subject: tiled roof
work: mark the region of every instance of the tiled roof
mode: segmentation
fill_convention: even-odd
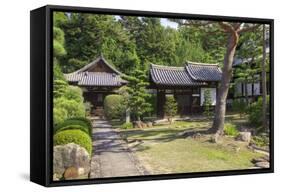
[[[221,79],[221,74],[222,74],[221,70],[217,64],[207,64],[201,63],[187,62],[186,69],[188,73],[189,73],[193,80],[198,81],[220,81]]]
[[[81,86],[122,86],[122,85],[127,83],[127,81],[123,80],[119,75],[111,73],[99,72],[80,72],[78,73],[74,72],[76,73],[65,74],[65,76],[68,82],[76,83]]]
[[[102,55],[97,58],[97,59],[86,65],[80,69],[74,72],[77,72],[75,73],[85,72],[89,70],[91,68],[96,65],[101,61],[103,61],[103,63],[107,66],[114,72],[117,74],[121,75],[122,73],[116,69],[106,61],[106,60]]]
[[[151,64],[150,73],[152,80],[155,84],[160,85],[182,86],[189,86],[204,85],[204,82],[198,82],[194,81],[191,77],[187,72],[185,68],[186,67],[174,67],[157,65]]]
[[[215,82],[220,81],[221,77],[221,71],[218,65],[214,64],[206,64],[200,63],[188,62],[185,67],[179,67],[163,66],[159,65],[151,64],[150,72],[150,76],[152,80],[156,85],[177,86],[191,86],[206,85],[208,81],[209,82],[211,81]]]

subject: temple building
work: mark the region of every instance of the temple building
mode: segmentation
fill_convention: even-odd
[[[82,68],[72,73],[66,74],[65,75],[66,80],[72,85],[76,85],[82,88],[83,92],[84,100],[90,102],[93,106],[92,113],[95,115],[103,115],[103,105],[104,99],[107,95],[112,94],[119,88],[128,83],[121,78],[122,73],[116,69],[105,60],[102,55],[95,60]]]
[[[156,90],[157,98],[157,117],[164,117],[164,107],[166,95],[174,95],[175,98],[178,104],[178,115],[185,115],[197,113],[202,112],[202,108],[204,101],[204,91],[208,89],[210,90],[211,96],[212,105],[214,106],[216,101],[216,97],[218,84],[221,78],[221,70],[217,64],[207,64],[201,63],[187,62],[184,67],[179,67],[163,66],[159,65],[151,64],[149,75],[150,83],[150,89]]]
[[[178,115],[187,115],[201,112],[204,100],[204,91],[209,88],[211,95],[212,105],[215,105],[218,83],[221,78],[221,70],[217,64],[209,64],[188,62],[182,67],[178,67],[166,66],[151,64],[149,71],[149,82],[148,91],[152,94],[156,94],[157,112],[157,117],[164,117],[164,109],[166,95],[174,95],[175,98],[178,104]],[[106,61],[104,57],[100,56],[95,60],[82,68],[72,73],[64,74],[70,85],[76,85],[82,88],[84,99],[93,105],[92,113],[95,115],[103,115],[103,103],[106,96],[110,94],[114,94],[117,89],[127,84],[128,82],[122,78],[122,73],[116,69]]]

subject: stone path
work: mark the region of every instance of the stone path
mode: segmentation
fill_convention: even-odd
[[[104,120],[96,119],[93,125],[93,144],[94,154],[92,158],[91,167],[90,178],[116,177],[125,176],[130,176],[143,175],[147,173],[136,158],[135,158],[134,154],[131,153],[126,144],[120,137],[120,136],[111,126],[108,122]]]

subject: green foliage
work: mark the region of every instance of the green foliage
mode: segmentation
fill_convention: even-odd
[[[151,94],[147,93],[146,88],[146,87],[149,83],[148,82],[147,77],[144,71],[136,69],[134,72],[132,72],[131,76],[124,76],[123,78],[127,80],[128,81],[128,85],[123,90],[127,93],[128,97],[126,103],[130,109],[131,112],[133,116],[136,120],[140,120],[141,117],[146,113],[151,111],[151,105],[148,101],[151,96]]]
[[[204,113],[203,111],[204,115],[206,115],[209,119],[211,115],[212,117],[213,112],[212,111],[212,107],[211,94],[210,89],[205,89],[204,94],[204,103],[203,101]]]
[[[56,58],[54,58],[54,65],[53,74],[54,72],[53,77],[53,79],[56,80],[61,80],[65,81],[65,79],[60,67]]]
[[[83,117],[75,117],[68,119],[70,120],[74,120],[82,122],[90,129],[92,130],[92,123],[90,119]]]
[[[63,129],[71,127],[76,126],[81,126],[83,130],[84,131],[91,136],[92,132],[92,124],[90,120],[86,118],[82,117],[76,117],[68,119],[61,123],[55,126],[55,128],[54,132],[56,132],[62,129],[65,130]]]
[[[53,36],[54,34],[53,41],[53,49],[54,57],[60,57],[66,55],[66,51],[64,47],[64,33],[61,29],[57,27],[53,27]]]
[[[64,97],[70,100],[74,100],[79,103],[83,103],[84,97],[83,99],[83,94],[81,88],[80,88],[76,86],[68,86],[66,90],[65,89]]]
[[[247,106],[246,101],[245,103],[244,99],[234,99],[232,103],[232,107],[233,111],[238,112],[240,115],[240,119],[245,112],[246,112]]]
[[[61,97],[65,95],[67,88],[68,90],[68,85],[66,81],[62,80],[61,80],[57,79],[59,80],[54,80],[53,85],[53,94],[54,98],[56,98]]]
[[[260,147],[269,146],[269,137],[265,135],[260,135],[262,136],[254,136],[251,141],[251,142]]]
[[[56,99],[54,99],[54,108],[59,109],[65,109],[65,110],[67,113],[67,118],[76,117],[85,117],[85,108],[83,104],[84,103],[80,103],[74,100],[70,100],[64,97],[60,97]]]
[[[92,152],[92,141],[89,135],[84,132],[80,130],[76,130],[72,129],[74,130],[67,130],[61,131],[55,134],[53,139],[54,145],[54,146],[59,145],[64,145],[70,143],[74,143],[81,146],[82,147],[84,147],[91,156]]]
[[[165,100],[164,110],[165,114],[169,119],[173,117],[177,114],[178,106],[176,101],[174,97],[175,96],[166,96],[166,102]]]
[[[54,125],[56,125],[63,122],[67,117],[67,110],[63,108],[54,108],[53,111],[53,117]]]
[[[151,95],[147,100],[147,101],[151,106],[151,110],[147,113],[144,114],[147,116],[151,116],[156,115],[157,111],[157,95],[155,94],[151,94]]]
[[[239,135],[239,131],[237,130],[236,125],[230,123],[226,123],[224,126],[224,131],[225,135],[232,136],[236,137],[237,136]]]
[[[250,105],[247,110],[247,111],[249,115],[248,118],[249,116],[249,122],[253,125],[257,126],[261,126],[262,124],[262,97],[259,97],[257,101],[251,104]],[[267,96],[267,107],[269,104],[269,96]],[[268,111],[268,106],[267,109]]]
[[[133,128],[133,124],[130,122],[126,123],[123,123],[121,126],[122,129],[132,129]]]
[[[125,109],[123,105],[124,98],[120,95],[114,94],[116,95],[109,95],[105,97],[104,102],[104,110],[105,116],[109,119],[122,119],[124,115],[125,111]]]
[[[57,133],[61,131],[68,130],[80,130],[84,132],[90,136],[91,136],[91,133],[89,133],[89,129],[87,127],[75,124],[70,124],[70,125],[62,127],[61,127],[58,129],[56,129],[55,133]]]

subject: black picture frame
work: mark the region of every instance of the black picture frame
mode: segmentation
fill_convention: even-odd
[[[51,187],[58,186],[107,183],[156,180],[188,178],[235,175],[266,173],[274,173],[274,81],[274,29],[274,19],[269,19],[238,17],[203,15],[179,13],[157,12],[130,10],[109,9],[82,7],[47,5],[46,6],[30,11],[30,43],[31,47],[30,51],[31,67],[30,65],[31,77],[30,83],[31,87],[30,108],[31,109],[30,116],[30,180],[41,185]],[[270,27],[270,89],[271,96],[270,103],[270,168],[260,169],[254,169],[227,171],[220,171],[193,173],[174,174],[164,175],[138,176],[94,179],[57,181],[52,181],[52,150],[53,146],[52,141],[52,89],[52,71],[53,67],[52,60],[52,42],[53,37],[52,30],[52,15],[53,11],[79,12],[101,14],[118,14],[134,16],[143,16],[173,18],[182,18],[198,20],[202,20],[227,21],[232,22],[236,21],[250,23],[255,23],[268,24]]]

